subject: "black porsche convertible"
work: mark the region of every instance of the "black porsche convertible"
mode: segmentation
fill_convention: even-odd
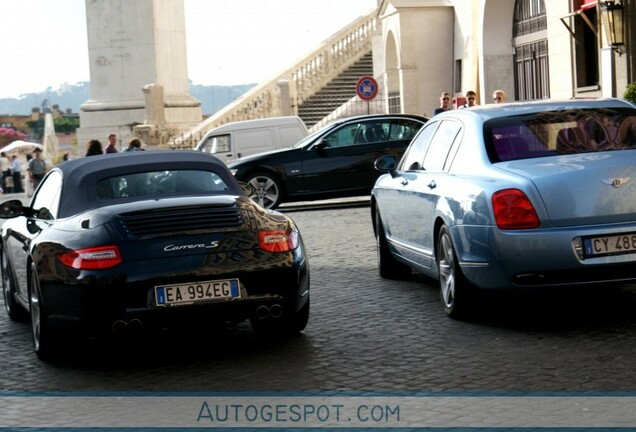
[[[185,324],[192,325],[206,321],[236,322],[249,319],[255,331],[271,334],[298,333],[306,327],[309,315],[309,269],[301,236],[295,223],[283,214],[260,207],[251,200],[223,163],[205,153],[190,151],[147,151],[82,158],[60,164],[47,173],[27,207],[19,199],[0,203],[0,217],[7,219],[1,227],[1,272],[5,307],[10,319],[28,321],[30,317],[35,352],[43,359],[58,353],[60,341],[70,335],[88,336]]]

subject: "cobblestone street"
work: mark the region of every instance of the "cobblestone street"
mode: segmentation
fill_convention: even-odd
[[[136,391],[159,392],[299,392],[630,392],[636,390],[636,369],[632,366],[636,351],[636,294],[634,288],[510,296],[486,297],[479,315],[467,323],[446,318],[439,303],[437,290],[433,281],[417,275],[406,281],[385,281],[378,276],[373,235],[368,204],[343,208],[306,209],[293,207],[287,210],[299,225],[307,246],[311,269],[312,309],[309,325],[302,336],[272,342],[254,336],[248,322],[226,328],[195,329],[187,333],[167,333],[131,343],[88,343],[55,363],[43,363],[33,354],[28,324],[10,322],[3,310],[0,316],[0,390],[6,392],[125,392]]]

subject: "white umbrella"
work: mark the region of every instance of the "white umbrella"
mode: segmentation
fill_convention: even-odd
[[[44,149],[41,144],[19,140],[17,140],[0,149],[1,152],[10,153],[16,151],[22,152],[23,151],[32,151],[36,148]]]
[[[43,154],[45,160],[54,161],[57,155],[58,151],[58,140],[55,133],[52,114],[48,111],[45,115],[44,137],[43,142],[44,147]]]

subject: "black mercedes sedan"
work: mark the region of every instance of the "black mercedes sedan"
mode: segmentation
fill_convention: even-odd
[[[428,120],[423,116],[394,114],[385,115],[380,114],[354,117],[339,120],[313,133],[292,147],[253,155],[230,162],[228,166],[237,179],[252,186],[253,192],[251,198],[265,208],[275,208],[284,202],[349,197],[368,195],[380,173],[374,169],[374,160],[383,155],[392,154],[398,158],[402,156],[411,139]]]
[[[65,162],[55,167],[45,176],[28,206],[15,199],[0,204],[0,217],[7,219],[1,227],[1,270],[5,308],[11,320],[30,320],[35,351],[40,358],[49,358],[59,351],[60,343],[69,336],[91,336],[183,325],[200,326],[209,322],[238,322],[249,319],[255,331],[271,334],[288,334],[301,332],[308,322],[310,304],[308,263],[301,236],[295,223],[287,216],[258,206],[251,200],[223,163],[208,154],[191,151],[146,151],[90,157]]]

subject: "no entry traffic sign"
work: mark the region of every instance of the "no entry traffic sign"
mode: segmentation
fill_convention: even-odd
[[[377,95],[379,87],[377,81],[373,77],[369,76],[362,76],[358,81],[356,87],[357,96],[366,101],[369,101],[375,98]]]

